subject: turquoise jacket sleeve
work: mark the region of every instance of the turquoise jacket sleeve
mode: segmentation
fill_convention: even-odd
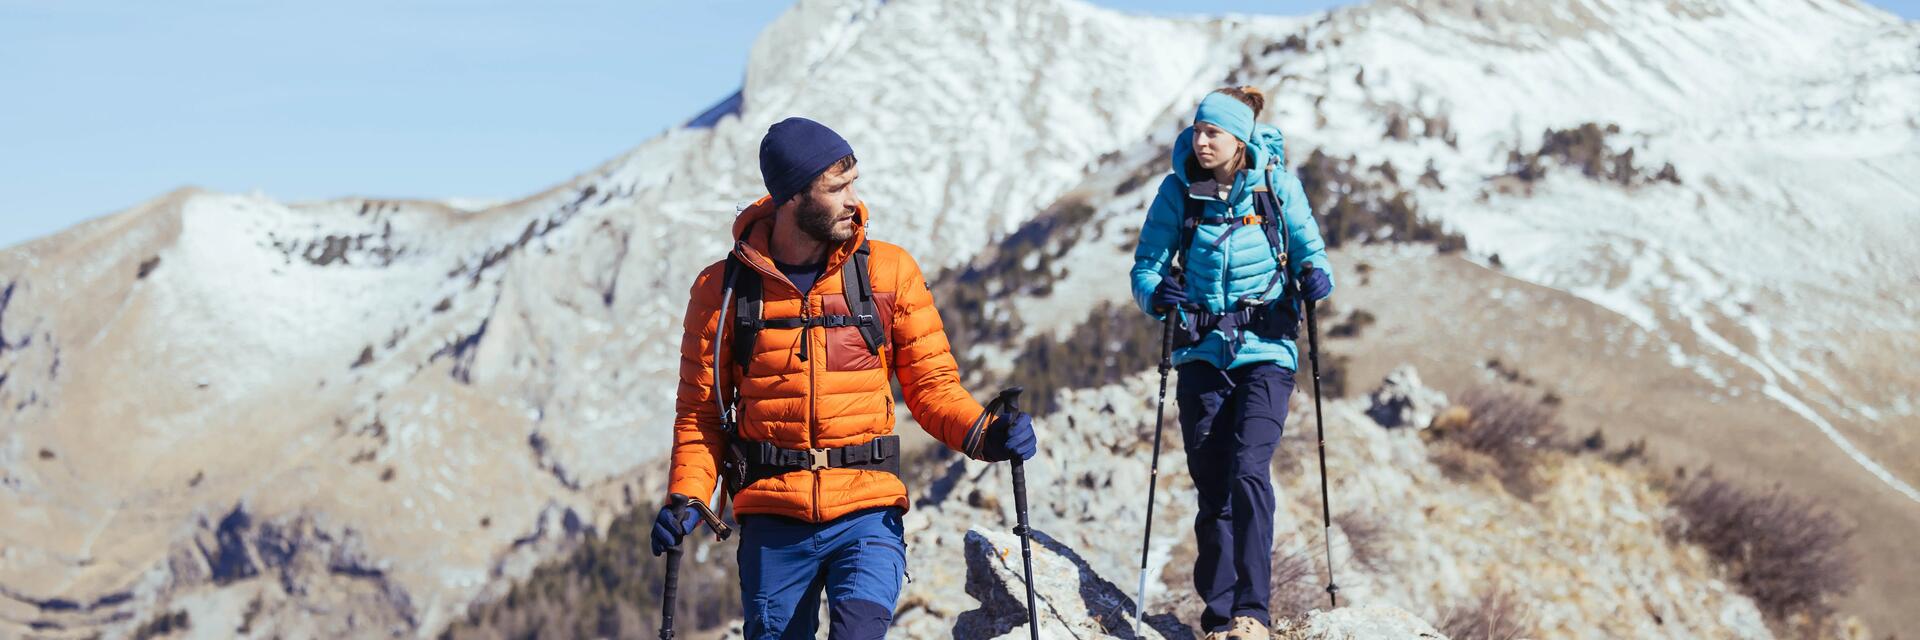
[[[1162,182],[1143,222],[1136,248],[1131,280],[1133,296],[1138,306],[1146,313],[1157,320],[1164,319],[1164,314],[1156,313],[1151,304],[1151,297],[1162,281],[1170,274],[1173,249],[1179,238],[1180,217],[1184,208],[1180,198],[1184,198],[1175,176],[1169,175]]]
[[[1332,284],[1333,271],[1325,250],[1326,246],[1312,212],[1311,206],[1297,177],[1288,174],[1286,178],[1284,212],[1287,226],[1288,252],[1293,258],[1289,276],[1297,277],[1305,271],[1309,264],[1325,272]]]

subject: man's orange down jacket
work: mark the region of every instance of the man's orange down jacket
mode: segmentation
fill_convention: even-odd
[[[720,349],[722,383],[737,385],[739,436],[789,449],[832,448],[859,444],[893,433],[895,417],[889,374],[897,378],[914,419],[947,446],[960,451],[983,407],[961,386],[956,363],[925,278],[913,258],[898,246],[877,241],[870,244],[871,285],[888,340],[877,356],[868,351],[857,327],[764,328],[758,334],[746,378],[741,378],[732,353],[731,325]],[[670,491],[704,500],[714,493],[727,440],[720,427],[713,366],[715,332],[723,295],[724,260],[705,267],[692,286],[681,349]],[[813,522],[825,522],[864,508],[910,505],[901,479],[884,471],[834,468],[794,471],[757,481],[733,496],[735,514],[773,514]],[[855,218],[855,236],[831,251],[825,269],[807,296],[798,292],[768,257],[775,206],[765,197],[741,213],[734,222],[735,256],[762,278],[763,317],[769,319],[848,313],[842,286],[843,268],[865,237],[868,212],[862,204]],[[801,331],[813,332],[803,342]]]

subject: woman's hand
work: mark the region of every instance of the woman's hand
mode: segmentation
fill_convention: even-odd
[[[1164,313],[1188,304],[1189,300],[1186,295],[1184,284],[1178,279],[1169,277],[1162,280],[1153,293],[1150,299],[1150,303],[1157,313]]]
[[[1308,299],[1316,301],[1324,299],[1331,294],[1332,286],[1330,278],[1325,271],[1310,265],[1301,275],[1299,279],[1300,290]]]

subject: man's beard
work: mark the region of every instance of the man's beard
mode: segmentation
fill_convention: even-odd
[[[853,236],[851,225],[843,231],[835,229],[837,220],[842,210],[829,207],[809,198],[801,202],[797,212],[796,221],[798,227],[809,236],[818,242],[832,244],[843,242]]]

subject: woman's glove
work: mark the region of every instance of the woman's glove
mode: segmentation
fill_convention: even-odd
[[[1310,265],[1300,276],[1299,281],[1300,289],[1307,299],[1316,301],[1324,299],[1330,295],[1333,287],[1329,276],[1326,271]]]
[[[1180,279],[1169,277],[1163,279],[1150,297],[1150,304],[1157,313],[1165,313],[1188,304],[1189,300],[1186,295],[1184,284]]]

